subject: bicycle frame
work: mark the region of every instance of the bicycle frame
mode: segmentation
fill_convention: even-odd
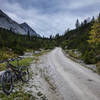
[[[9,64],[9,60],[7,63],[7,67],[6,65],[7,69],[9,69],[13,72],[11,73],[15,73],[13,74],[16,75],[17,80],[20,80],[21,75],[19,74],[21,73],[20,68],[16,69],[16,66],[15,66],[10,63]],[[18,67],[19,65],[18,60],[17,62]],[[12,74],[12,76],[13,76],[13,75]]]

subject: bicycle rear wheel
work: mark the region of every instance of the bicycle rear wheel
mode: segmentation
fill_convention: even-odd
[[[29,72],[28,67],[24,66],[25,67],[21,67],[21,80],[24,82],[28,82],[29,80]]]
[[[13,88],[12,76],[11,71],[6,71],[2,74],[1,79],[1,83],[3,92],[7,94],[8,95],[12,92]]]

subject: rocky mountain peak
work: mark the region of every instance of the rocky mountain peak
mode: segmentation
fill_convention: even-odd
[[[28,31],[29,32],[31,36],[41,36],[35,32],[29,25],[25,22],[21,24],[20,24],[13,20],[1,10],[0,11],[0,27],[3,28],[10,30],[10,29],[14,32],[20,34],[27,35]]]

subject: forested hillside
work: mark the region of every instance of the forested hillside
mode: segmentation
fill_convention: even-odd
[[[78,20],[77,19],[75,26],[76,24],[76,28],[72,30],[70,30],[68,29],[65,33],[64,35],[59,37],[58,42],[61,44],[59,45],[63,47],[62,48],[66,49],[66,48],[70,50],[74,50],[74,49],[78,50],[81,54],[81,59],[84,60],[85,63],[90,64],[94,64],[99,62],[100,60],[100,13],[97,19],[96,19],[93,17],[91,21],[88,22],[87,20],[83,20],[85,21],[80,24]]]

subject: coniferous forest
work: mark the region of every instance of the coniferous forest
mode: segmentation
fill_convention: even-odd
[[[49,48],[47,49],[52,48],[53,48],[52,40],[48,38],[43,37],[45,38],[43,38],[34,36],[29,36],[29,34],[27,35],[22,35],[13,33],[11,30],[8,30],[0,28],[0,49],[4,49],[8,48],[9,49],[13,49],[11,50],[18,54],[23,54],[23,50],[24,51],[28,49],[40,50],[38,49],[42,48],[44,49]]]

